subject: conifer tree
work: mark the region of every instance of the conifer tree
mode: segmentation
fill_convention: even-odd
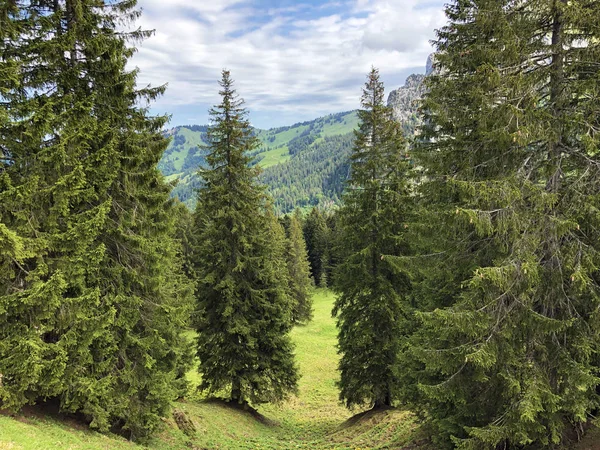
[[[423,222],[433,230],[427,269],[418,288],[420,307],[430,311],[421,314],[421,328],[411,339],[411,375],[405,381],[416,386],[412,404],[433,420],[445,443],[462,449],[553,448],[562,441],[566,427],[580,429],[599,405],[598,372],[600,290],[598,272],[600,266],[598,210],[600,171],[598,161],[600,110],[600,66],[599,2],[583,1],[521,1],[463,0],[450,3],[446,10],[450,23],[438,31],[437,50],[438,75],[431,76],[424,104],[426,122],[418,155],[427,177],[422,190],[429,214]]]
[[[301,323],[310,321],[312,317],[312,300],[311,296],[312,282],[310,276],[310,271],[307,252],[302,231],[301,220],[301,210],[296,210],[294,214],[289,218],[289,227],[287,241],[287,249],[286,256],[289,275],[289,283],[290,293],[293,302],[292,319],[294,323]]]
[[[258,142],[246,117],[243,101],[236,94],[229,71],[224,70],[220,81],[222,102],[210,111],[212,122],[208,135],[207,167],[199,170],[204,183],[199,191],[195,220],[195,226],[198,244],[195,260],[199,279],[197,291],[198,308],[197,317],[199,370],[202,375],[201,388],[212,394],[226,392],[229,400],[243,404],[279,401],[297,390],[298,373],[294,361],[290,337],[292,304],[289,296],[285,266],[282,229],[271,210],[271,204],[258,180],[258,168],[250,166],[251,158],[248,154],[257,148]]]
[[[93,0],[55,0],[34,2],[3,2],[0,6],[0,73],[11,75],[0,79],[0,146],[4,158],[0,170],[0,221],[20,238],[22,250],[13,254],[0,276],[0,370],[3,376],[0,397],[3,407],[13,409],[45,399],[56,400],[63,411],[83,413],[95,428],[120,427],[129,431],[132,438],[143,437],[158,426],[171,401],[179,395],[187,350],[180,331],[188,316],[185,303],[191,292],[188,282],[180,276],[168,188],[156,167],[167,143],[160,133],[166,118],[152,118],[137,103],[155,98],[163,88],[136,90],[136,71],[126,71],[127,60],[135,50],[126,43],[146,37],[146,32],[124,33],[116,24],[138,17],[134,1],[100,2]]]
[[[396,400],[400,381],[397,375],[398,356],[403,341],[405,323],[408,312],[407,301],[410,285],[408,277],[395,266],[392,257],[407,254],[407,246],[403,236],[405,223],[410,212],[410,201],[407,176],[408,164],[404,159],[405,143],[400,124],[392,119],[391,111],[384,103],[384,88],[376,69],[371,69],[361,99],[360,121],[351,158],[351,172],[339,213],[339,232],[343,252],[334,279],[334,288],[338,295],[333,312],[337,317],[341,380],[339,384],[341,390],[340,397],[348,406],[367,404],[377,407],[390,406]]]

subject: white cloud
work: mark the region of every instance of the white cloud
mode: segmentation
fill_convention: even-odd
[[[427,6],[417,0],[358,0],[314,6],[302,3],[283,8],[258,8],[249,0],[219,0],[191,2],[187,0],[139,0],[144,12],[138,24],[144,29],[156,29],[156,35],[142,44],[132,63],[142,69],[139,78],[140,85],[169,83],[168,91],[157,105],[167,111],[187,106],[212,104],[218,101],[217,84],[222,67],[230,69],[240,94],[252,111],[295,116],[299,119],[356,108],[363,80],[371,65],[378,66],[383,78],[396,79],[409,68],[424,67],[427,55],[432,51],[428,41],[434,37],[434,29],[445,23],[441,3]]]

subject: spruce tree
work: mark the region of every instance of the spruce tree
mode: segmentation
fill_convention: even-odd
[[[199,370],[202,376],[201,388],[212,395],[224,392],[231,401],[244,404],[280,401],[297,390],[298,373],[294,361],[292,344],[288,334],[291,328],[292,303],[287,290],[287,272],[285,266],[282,229],[275,219],[270,202],[258,180],[259,168],[249,166],[252,160],[248,154],[257,148],[258,142],[246,117],[243,101],[236,94],[229,71],[224,70],[220,81],[222,102],[210,111],[212,122],[208,135],[207,167],[199,170],[204,183],[199,191],[195,220],[195,226],[198,245],[195,258],[198,276],[197,298],[198,302],[197,318]]]
[[[400,381],[398,377],[398,357],[404,337],[408,309],[407,298],[410,288],[409,278],[398,268],[391,257],[405,255],[408,250],[404,237],[404,226],[410,214],[410,202],[407,173],[409,165],[404,158],[405,142],[400,124],[394,121],[390,110],[384,103],[384,88],[376,69],[371,69],[361,99],[362,108],[359,112],[359,128],[355,133],[355,142],[351,157],[351,172],[339,212],[338,232],[343,253],[334,278],[334,289],[338,295],[333,312],[337,317],[341,380],[339,384],[341,390],[340,397],[348,406],[369,404],[375,407],[391,406],[396,399]]]
[[[4,156],[0,177],[0,221],[20,238],[23,250],[14,254],[0,276],[0,372],[3,376],[0,397],[3,407],[16,410],[25,404],[49,399],[57,402],[63,411],[84,413],[94,427],[104,430],[114,426],[129,430],[131,438],[143,437],[157,427],[181,387],[181,374],[186,366],[186,347],[180,331],[187,319],[186,300],[191,292],[188,283],[179,273],[169,190],[156,166],[167,143],[161,133],[165,117],[152,118],[137,103],[155,98],[163,88],[136,90],[136,71],[127,71],[125,66],[134,51],[127,43],[149,35],[140,31],[127,34],[117,25],[138,16],[134,2],[101,2],[93,0],[38,1],[34,2],[4,2],[0,7],[0,73],[11,75],[1,78],[0,147]]]
[[[289,283],[290,293],[293,302],[292,319],[294,323],[301,323],[310,321],[312,317],[312,300],[311,296],[312,284],[306,247],[302,231],[301,220],[301,210],[296,210],[294,214],[289,218],[289,226],[287,240],[287,249],[286,256],[289,275]]]
[[[598,371],[600,290],[598,272],[600,266],[598,210],[600,171],[598,158],[600,111],[600,69],[597,63],[600,55],[599,2],[586,1],[521,1],[464,0],[451,2],[446,10],[450,23],[438,31],[437,52],[438,74],[431,75],[424,104],[425,121],[418,156],[427,180],[422,187],[427,215],[422,227],[432,230],[428,256],[419,260],[427,266],[419,290],[421,327],[411,340],[411,351],[405,356],[411,367],[406,382],[417,387],[412,393],[414,408],[429,416],[445,442],[462,449],[552,448],[561,442],[568,427],[580,430],[599,404]]]

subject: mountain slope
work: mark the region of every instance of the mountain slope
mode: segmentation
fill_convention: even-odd
[[[268,168],[262,173],[262,180],[269,187],[269,191],[273,198],[276,210],[281,213],[289,212],[296,208],[308,208],[315,206],[326,208],[338,203],[343,189],[344,183],[348,176],[349,166],[348,158],[353,144],[354,133],[348,133],[343,135],[329,136],[320,141],[315,143],[285,162]]]
[[[331,138],[337,136],[352,136],[352,130],[357,126],[358,118],[356,111],[334,114],[290,126],[264,130],[257,129],[256,134],[262,143],[261,147],[254,152],[255,162],[265,170],[264,177],[268,177],[268,171],[272,168],[291,160],[296,159],[305,151],[309,149],[337,154],[339,149],[333,148]],[[206,151],[202,146],[206,144],[206,126],[182,126],[171,129],[166,133],[173,138],[159,163],[159,168],[168,180],[174,183],[173,195],[190,207],[195,205],[195,190],[199,187],[200,182],[196,174],[198,167],[203,164]],[[288,203],[292,209],[301,204],[292,200]],[[281,186],[268,184],[272,192]],[[277,208],[279,212],[288,212],[290,209]],[[297,192],[301,197],[305,193]],[[326,140],[328,145],[323,147]]]

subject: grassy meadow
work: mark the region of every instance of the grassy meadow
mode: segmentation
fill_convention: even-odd
[[[240,410],[218,401],[208,401],[195,392],[200,376],[192,371],[189,376],[191,386],[189,398],[175,403],[174,409],[184,412],[196,427],[195,437],[186,436],[177,426],[172,418],[166,419],[163,431],[145,446],[138,445],[112,434],[105,435],[88,430],[85,426],[72,420],[45,414],[36,408],[27,409],[17,417],[0,414],[0,450],[112,450],[149,448],[158,450],[191,449],[253,449],[257,450],[286,449],[348,449],[355,450],[378,449],[425,449],[427,440],[423,430],[419,429],[413,416],[408,412],[393,410],[357,415],[362,411],[349,411],[338,402],[338,393],[335,384],[337,377],[336,331],[331,312],[334,296],[329,290],[317,290],[314,295],[314,320],[307,325],[295,328],[292,333],[296,346],[297,359],[302,375],[299,395],[280,405],[266,405],[259,408],[258,414]],[[579,450],[600,450],[600,433],[594,429],[585,441],[573,448]]]

